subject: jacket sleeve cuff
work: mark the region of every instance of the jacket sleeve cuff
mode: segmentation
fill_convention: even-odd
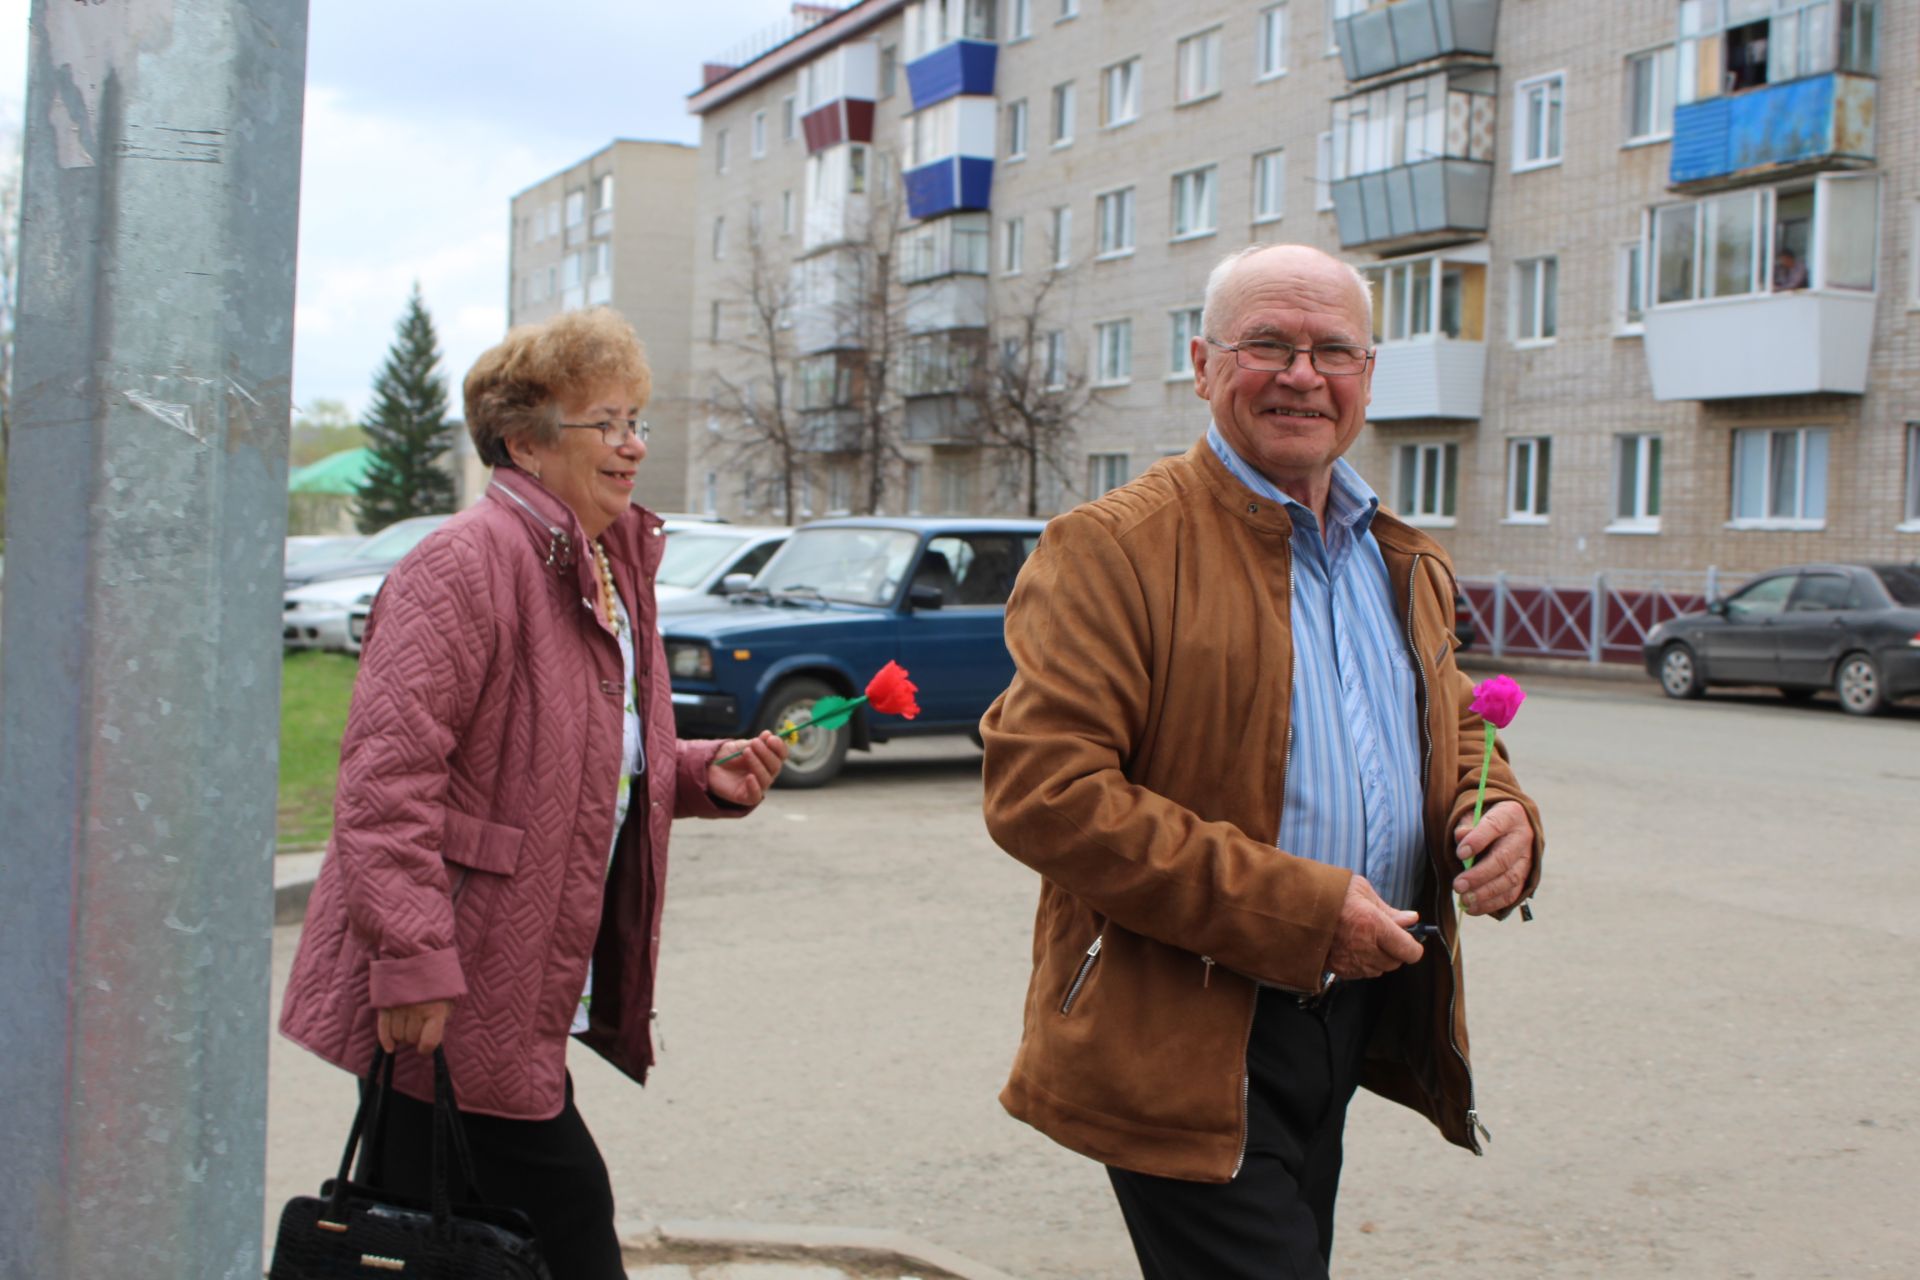
[[[369,974],[369,1002],[376,1008],[386,1008],[435,1000],[454,1000],[465,996],[467,990],[456,949],[446,948],[398,959],[376,959],[371,962]]]
[[[709,740],[688,741],[683,739],[678,743],[674,817],[679,818],[706,818],[739,817],[751,812],[750,808],[726,802],[713,795],[708,788],[707,775],[724,742]]]

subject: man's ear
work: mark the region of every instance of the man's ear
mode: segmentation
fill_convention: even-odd
[[[1193,370],[1193,384],[1197,396],[1204,400],[1210,400],[1210,389],[1208,373],[1208,348],[1203,338],[1190,339],[1189,355]]]

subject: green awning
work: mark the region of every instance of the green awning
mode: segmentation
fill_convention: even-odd
[[[370,448],[362,447],[338,452],[289,474],[289,492],[351,496],[357,493],[364,480],[373,456]]]

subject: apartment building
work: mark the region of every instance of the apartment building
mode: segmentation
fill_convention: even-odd
[[[689,213],[695,190],[697,149],[677,143],[619,140],[512,197],[508,311],[511,324],[542,321],[567,310],[607,304],[629,319],[645,344],[653,376],[653,395],[644,413],[651,427],[647,461],[637,476],[634,500],[655,510],[686,510],[691,408],[689,396],[694,229]],[[469,471],[485,471],[468,445],[460,460]],[[484,482],[467,487],[477,494]]]
[[[1086,499],[1189,447],[1208,423],[1187,367],[1207,273],[1220,256],[1254,241],[1303,241],[1343,255],[1373,282],[1378,353],[1369,426],[1350,457],[1393,509],[1436,532],[1467,575],[1757,569],[1796,560],[1920,557],[1920,251],[1919,8],[1866,0],[1202,0],[1177,8],[1135,0],[862,0],[733,65],[710,66],[690,105],[701,118],[691,393],[708,407],[688,453],[688,493],[723,514],[765,509],[768,490],[729,447],[719,391],[745,383],[738,332],[745,267],[785,281],[794,401],[819,428],[802,434],[806,515],[847,508],[858,494],[849,473],[862,382],[874,376],[842,307],[876,215],[900,223],[888,257],[905,293],[905,339],[892,381],[896,456],[884,510],[1014,510],[964,385],[984,361],[1014,358],[1036,290],[1048,287],[1031,357],[1089,387],[1071,464],[1044,493],[1043,512]]]

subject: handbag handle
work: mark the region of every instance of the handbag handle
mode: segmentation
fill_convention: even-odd
[[[372,1134],[368,1139],[367,1158],[362,1160],[361,1173],[365,1176],[375,1148],[384,1134],[384,1100],[392,1085],[394,1058],[377,1044],[366,1077],[367,1087],[361,1090],[359,1103],[348,1136],[328,1204],[327,1220],[334,1223],[343,1223],[347,1188],[355,1154],[371,1124]]]
[[[452,1222],[449,1147],[473,1201],[486,1205],[460,1118],[444,1050],[436,1048],[434,1055],[433,1145],[429,1192],[431,1210],[436,1232],[443,1237],[450,1235]],[[383,1177],[384,1159],[380,1152],[384,1139],[386,1098],[392,1087],[395,1056],[376,1045],[340,1164],[328,1205],[328,1220],[343,1222],[349,1174],[357,1150],[361,1150],[360,1185],[376,1186]]]

